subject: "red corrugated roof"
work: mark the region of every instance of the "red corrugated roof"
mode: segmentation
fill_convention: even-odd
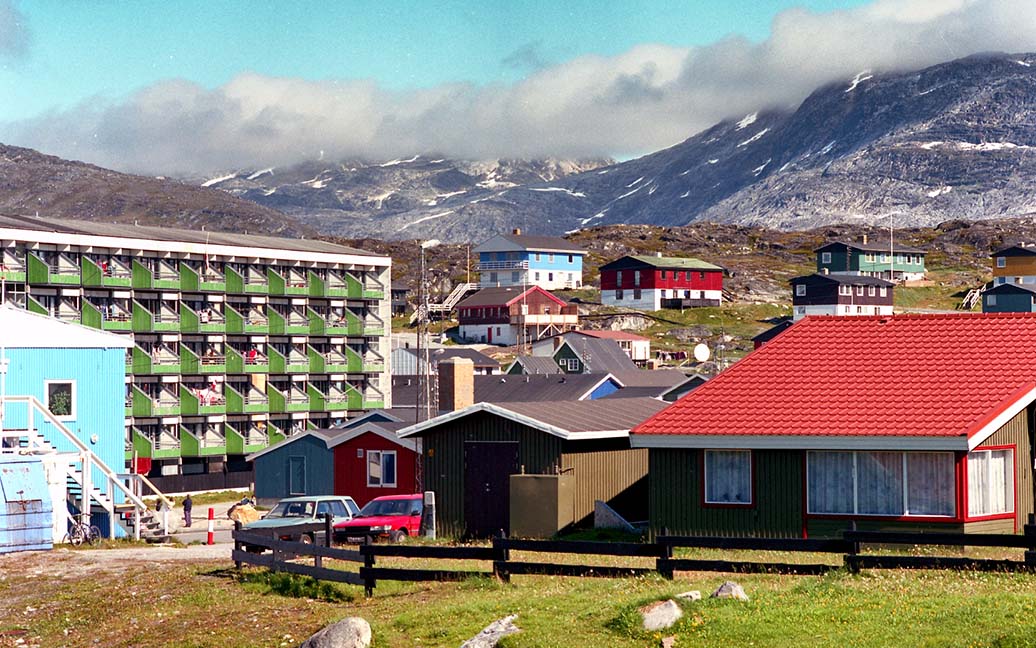
[[[1036,386],[1036,313],[960,314],[902,315],[891,317],[806,317],[727,370],[632,430],[639,435],[894,436],[971,437]]]

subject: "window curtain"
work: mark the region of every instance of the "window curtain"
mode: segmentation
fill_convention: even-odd
[[[995,515],[1014,511],[1014,486],[1013,451],[1009,449],[988,451],[975,451],[968,455],[968,513],[972,516]]]
[[[951,516],[955,514],[954,492],[954,464],[953,455],[948,453],[906,453],[907,469],[907,503],[909,515],[922,515]]]
[[[807,486],[808,512],[815,514],[846,514],[894,516],[911,515],[953,516],[955,508],[954,454],[947,452],[862,452],[808,452],[807,457]]]
[[[809,512],[823,514],[850,514],[854,512],[853,488],[854,475],[853,462],[853,452],[808,452],[807,459]]]
[[[857,514],[894,515],[898,516],[903,514],[903,464],[902,453],[892,452],[857,452],[856,456],[857,466]]]
[[[751,455],[749,451],[716,451],[706,450],[705,455],[705,467],[706,503],[716,503],[751,504]]]

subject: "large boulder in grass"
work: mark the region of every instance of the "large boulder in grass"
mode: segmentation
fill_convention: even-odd
[[[711,598],[729,598],[742,601],[748,601],[749,599],[742,586],[735,582],[731,581],[726,581],[714,592],[712,593]]]
[[[316,633],[304,642],[300,648],[368,648],[371,641],[371,628],[367,621],[358,617],[348,617],[340,621],[324,628]]]
[[[231,520],[245,524],[258,520],[261,517],[259,512],[250,504],[236,504],[228,512],[228,516]]]
[[[677,622],[683,615],[682,609],[674,600],[670,599],[663,601],[658,601],[639,608],[642,618],[643,629],[646,631],[655,631],[669,628]]]
[[[462,644],[460,648],[494,648],[503,637],[519,632],[521,631],[513,622],[519,615],[514,614],[495,621],[485,628],[478,634]]]

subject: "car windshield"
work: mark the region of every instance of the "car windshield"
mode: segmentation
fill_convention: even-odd
[[[314,502],[285,502],[281,501],[265,516],[268,518],[287,518],[312,517],[314,508]]]
[[[363,507],[357,517],[392,516],[405,516],[410,514],[413,500],[401,499],[396,500],[373,500]]]

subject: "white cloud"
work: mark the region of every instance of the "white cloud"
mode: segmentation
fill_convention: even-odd
[[[767,106],[793,106],[819,85],[833,80],[848,82],[862,69],[880,71],[916,68],[982,51],[1018,52],[1036,49],[1036,3],[1032,0],[878,0],[857,9],[818,14],[801,9],[785,10],[774,19],[771,38],[758,44],[732,37],[705,47],[685,48],[646,44],[613,57],[587,56],[539,69],[512,85],[453,84],[406,92],[389,91],[370,81],[310,81],[245,74],[212,91],[184,81],[164,81],[115,103],[89,105],[0,128],[0,140],[120,169],[151,173],[170,173],[250,166],[280,166],[316,156],[322,149],[329,158],[358,157],[381,160],[428,152],[467,158],[617,155],[643,153],[671,145],[724,118],[741,116]]]
[[[18,9],[13,0],[0,0],[0,58],[21,58],[27,54],[31,39],[29,27],[23,15]]]

